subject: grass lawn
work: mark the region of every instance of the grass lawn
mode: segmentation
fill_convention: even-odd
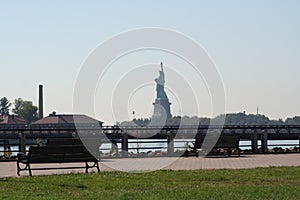
[[[282,200],[287,199],[300,199],[300,167],[273,167],[271,168],[243,169],[244,170],[209,170],[187,171],[169,171],[165,170],[143,173],[107,172],[84,174],[55,175],[45,176],[24,177],[14,178],[0,178],[0,199],[278,199]]]

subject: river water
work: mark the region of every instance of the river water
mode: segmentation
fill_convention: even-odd
[[[155,143],[148,143],[152,140],[146,139],[141,139],[137,140],[129,140],[128,149],[129,147],[129,152],[135,153],[139,152],[160,151],[167,151],[167,141],[165,140],[155,140]],[[268,148],[271,149],[275,147],[287,148],[294,147],[299,147],[299,140],[269,140],[268,143]],[[180,139],[182,140],[175,140],[174,145],[175,151],[178,150],[184,150],[189,146],[193,146],[192,141],[187,139],[186,140]],[[240,141],[240,149],[244,150],[247,149],[251,149],[251,142],[250,140],[246,141],[241,140],[243,141]],[[103,153],[107,153],[111,150],[112,144],[110,143],[105,143],[101,145],[100,149]],[[12,155],[16,155],[20,147],[16,146],[12,146],[11,145]],[[4,149],[3,144],[0,144],[0,155],[4,155],[3,154]],[[121,145],[122,144],[118,143],[118,149],[121,149]],[[258,143],[259,147],[261,145],[261,141],[259,139]],[[26,146],[27,151],[29,148],[29,146]],[[137,148],[141,148],[138,151]]]

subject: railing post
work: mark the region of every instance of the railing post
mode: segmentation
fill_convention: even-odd
[[[299,135],[299,149],[300,147],[300,133]]]
[[[114,139],[112,139],[111,142],[111,153],[114,154],[118,154],[118,148],[117,141]]]
[[[261,143],[262,147],[262,151],[263,153],[267,153],[268,151],[268,134],[267,130],[263,130]]]
[[[168,156],[173,156],[174,154],[174,138],[175,134],[174,134],[170,131],[168,131],[167,136],[167,146]]]
[[[258,151],[258,134],[256,129],[255,129],[253,134],[251,136],[251,143],[252,151],[253,153],[257,153]]]
[[[24,133],[25,132],[20,132],[19,135],[19,152],[26,153],[26,137]]]
[[[122,136],[122,155],[123,157],[127,157],[128,155],[128,134],[127,133],[123,133]]]

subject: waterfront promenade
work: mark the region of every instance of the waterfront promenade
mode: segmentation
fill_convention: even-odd
[[[255,154],[253,155],[244,155],[240,157],[233,156],[231,157],[210,157],[202,158],[191,157],[185,158],[186,157],[174,158],[169,157],[151,158],[132,158],[110,159],[103,159],[100,163],[100,167],[102,171],[114,171],[118,170],[127,171],[141,171],[143,172],[155,169],[185,170],[214,169],[236,169],[247,168],[266,167],[289,166],[300,166],[300,154]],[[0,177],[16,177],[16,162],[0,162]],[[84,173],[84,169],[73,170],[67,170],[53,170],[33,171],[33,175],[61,174],[74,173]],[[78,166],[78,163],[72,164],[37,164],[33,167],[58,166]],[[21,175],[28,175],[28,172],[24,171]]]

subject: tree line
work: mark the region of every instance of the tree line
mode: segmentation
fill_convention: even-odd
[[[239,113],[233,113],[223,114],[213,118],[199,117],[195,116],[191,117],[187,116],[175,116],[170,119],[166,121],[165,125],[170,126],[179,126],[180,124],[191,125],[197,124],[202,125],[217,124],[214,122],[218,122],[222,119],[226,119],[224,125],[300,125],[300,116],[291,117],[285,120],[281,119],[275,120],[269,119],[267,116],[259,114],[246,114],[244,111]],[[124,126],[128,126],[134,124],[141,126],[146,126],[150,124],[152,118],[138,118],[131,121],[117,122],[116,125]]]
[[[28,123],[30,123],[38,119],[38,115],[37,110],[38,112],[38,107],[34,105],[33,105],[32,101],[23,100],[23,99],[19,97],[20,98],[15,99],[13,103],[10,102],[6,97],[2,97],[0,100],[0,116],[10,115],[10,113],[11,113],[18,116],[22,118]]]

